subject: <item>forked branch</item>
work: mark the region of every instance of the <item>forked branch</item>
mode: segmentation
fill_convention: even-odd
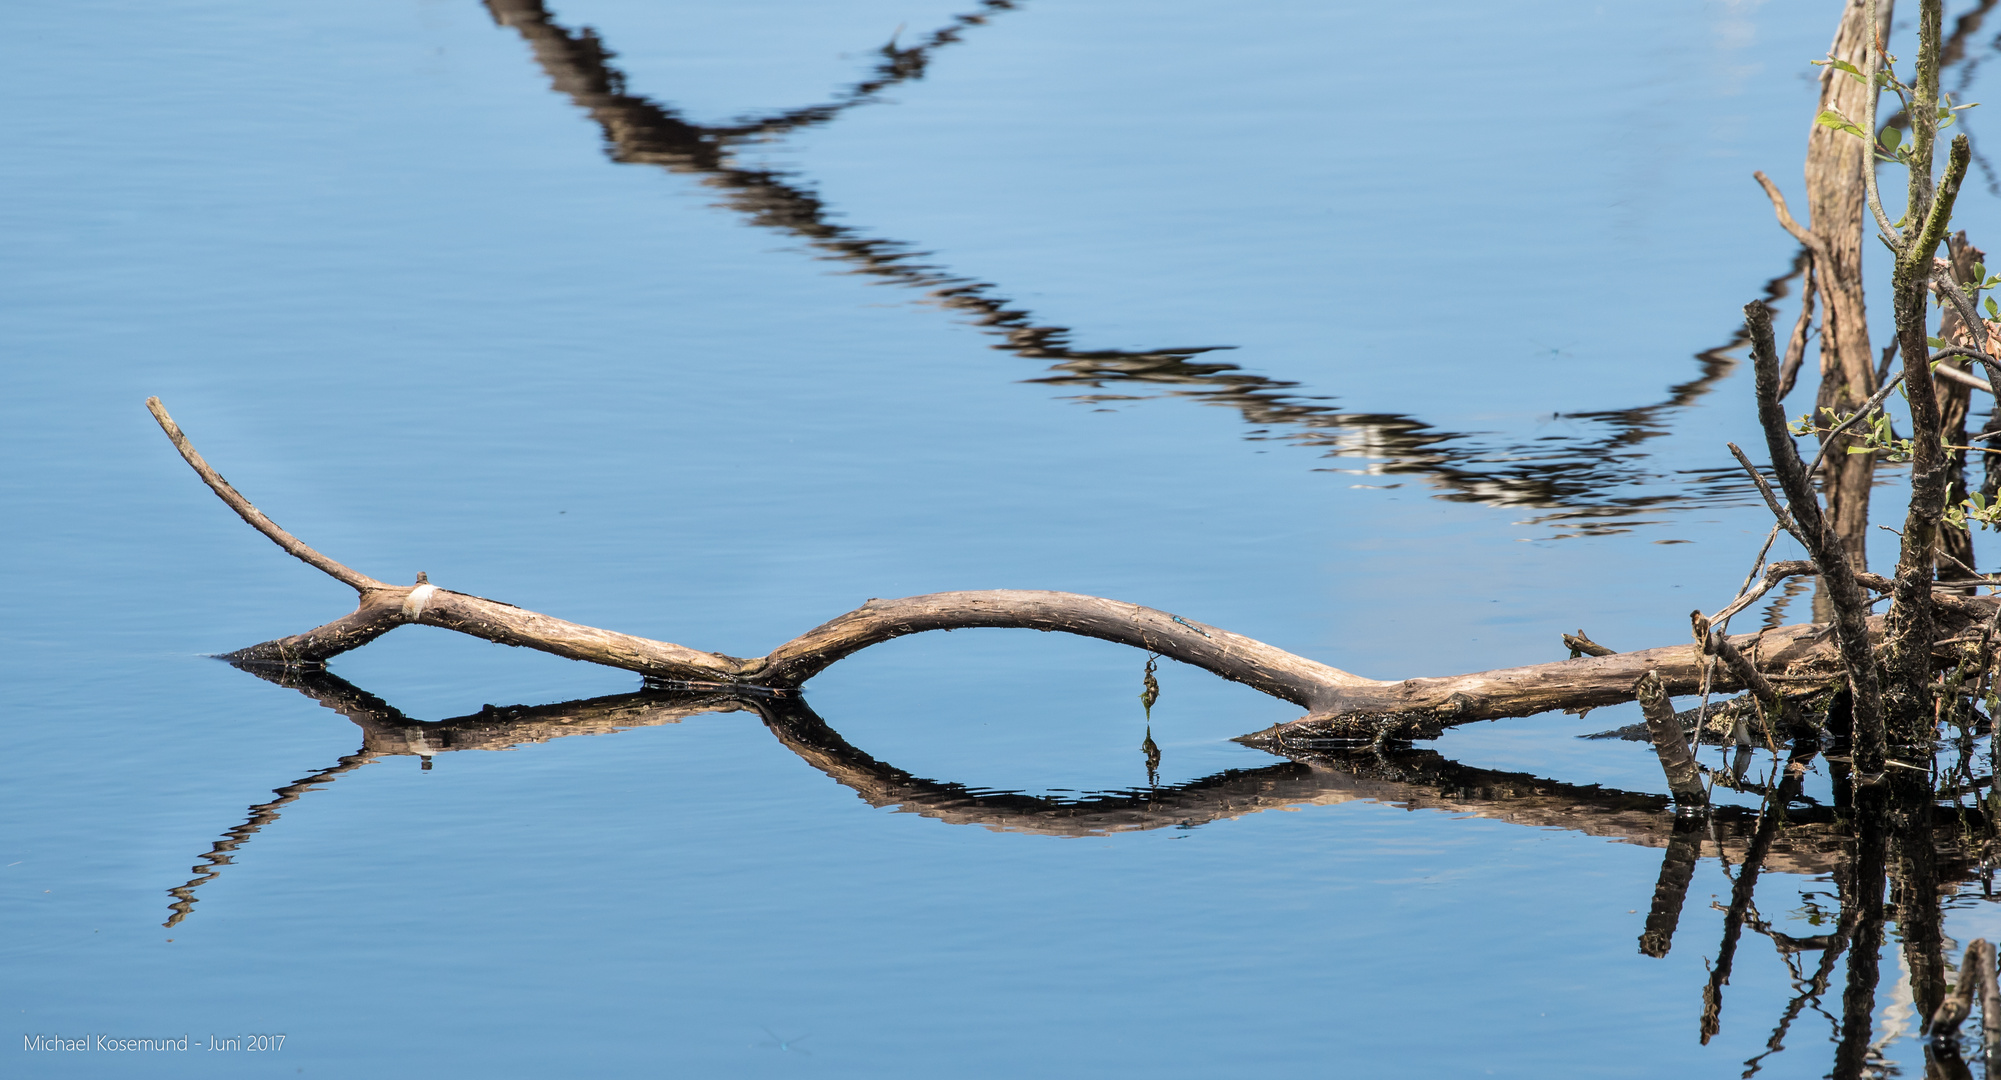
[[[312,669],[401,625],[421,624],[634,672],[656,682],[791,690],[838,661],[870,645],[917,632],[985,627],[1059,631],[1125,644],[1187,663],[1311,710],[1309,716],[1245,738],[1266,745],[1327,739],[1372,740],[1429,737],[1457,723],[1633,701],[1635,682],[1650,673],[1669,694],[1696,693],[1712,663],[1698,648],[1686,644],[1448,677],[1388,681],[1365,678],[1207,624],[1133,603],[1068,593],[1026,590],[954,592],[887,600],[874,599],[756,658],[737,657],[576,624],[503,603],[438,587],[422,577],[412,586],[390,586],[328,558],[274,524],[207,465],[156,398],[147,405],[197,475],[239,515],[287,552],[358,590],[356,611],[305,633],[250,646],[225,657],[235,662]],[[1824,628],[1805,624],[1731,638],[1713,648],[1755,656],[1755,671],[1804,682],[1834,678],[1841,664]],[[1714,690],[1732,691],[1749,682],[1768,695],[1772,684],[1726,669],[1709,673]],[[1994,603],[1962,597],[1967,617],[1991,615]]]

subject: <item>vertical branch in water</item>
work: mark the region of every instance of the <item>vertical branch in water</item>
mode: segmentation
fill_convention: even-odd
[[[1810,230],[1822,248],[1811,275],[1821,291],[1823,322],[1819,353],[1821,379],[1815,406],[1844,416],[1859,407],[1875,390],[1875,359],[1869,339],[1864,298],[1861,253],[1866,213],[1866,171],[1873,168],[1871,149],[1850,134],[1816,123],[1809,132],[1805,169]],[[1866,569],[1866,541],[1875,454],[1845,452],[1857,440],[1843,435],[1829,456],[1823,482],[1829,518],[1857,569]],[[1849,0],[1829,50],[1830,57],[1862,68],[1870,41],[1890,20],[1892,0],[1878,0],[1873,25],[1867,0]],[[1860,118],[1875,95],[1874,88],[1829,65],[1821,70],[1820,109]],[[1816,594],[1815,621],[1832,621],[1831,601]]]
[[[1156,675],[1158,657],[1149,650],[1143,677],[1143,689],[1140,696],[1147,722],[1146,732],[1141,747],[1145,759],[1150,787],[1157,786],[1159,765],[1161,756],[1158,746],[1152,738],[1150,728],[1150,710],[1159,698],[1160,690]]]
[[[1874,777],[1882,771],[1885,752],[1882,694],[1872,642],[1867,626],[1868,602],[1831,516],[1823,513],[1777,397],[1778,365],[1769,309],[1759,301],[1745,306],[1747,333],[1750,338],[1760,425],[1798,537],[1821,570],[1821,591],[1833,608],[1833,626],[1851,691],[1846,708],[1855,748],[1855,766],[1862,777]]]
[[[1968,439],[1966,424],[1971,402],[1971,389],[1961,382],[1941,380],[1936,386],[1946,452],[1947,486],[1946,505],[1956,505],[1968,497],[1966,464]],[[1975,269],[1984,266],[1984,252],[1970,244],[1963,229],[1946,239],[1952,280],[1972,287],[1976,304],[1981,277]],[[1947,526],[1941,537],[1941,578],[1962,578],[1975,561],[1970,529],[1964,526]],[[1988,350],[1985,325],[1967,326],[1956,305],[1946,304],[1942,306],[1938,336],[1949,344],[1980,351]],[[1962,356],[1944,359],[1940,363],[1966,371],[1971,363]]]
[[[1911,92],[1913,127],[1905,237],[1893,270],[1893,302],[1912,426],[1910,497],[1885,633],[1886,720],[1899,741],[1929,743],[1932,728],[1931,653],[1936,611],[1932,593],[1947,493],[1948,463],[1942,440],[1942,419],[1931,373],[1928,316],[1934,253],[1943,241],[1970,158],[1970,145],[1963,133],[1953,140],[1946,172],[1935,188],[1931,174],[1932,152],[1938,125],[1938,41],[1941,0],[1920,0],[1920,44],[1916,80]]]
[[[1637,681],[1634,691],[1641,705],[1649,735],[1676,803],[1683,807],[1697,808],[1707,806],[1707,794],[1702,781],[1699,767],[1691,755],[1682,730],[1668,697],[1664,683],[1657,672],[1650,670]]]

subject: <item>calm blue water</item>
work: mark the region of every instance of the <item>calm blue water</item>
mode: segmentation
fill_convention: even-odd
[[[1673,642],[1734,591],[1768,523],[1727,473],[1722,441],[1756,439],[1745,376],[1729,351],[1740,307],[1787,273],[1795,253],[1748,174],[1763,167],[1800,203],[1799,161],[1834,12],[1808,3],[1391,5],[1018,2],[922,52],[925,69],[845,109],[758,131],[759,118],[848,99],[891,42],[917,49],[971,4],[568,2],[549,9],[566,41],[594,26],[630,97],[690,126],[608,136],[511,27],[474,0],[377,0],[335,5],[82,2],[0,14],[3,246],[0,701],[11,746],[0,772],[0,1002],[18,1035],[287,1036],[277,1053],[27,1053],[4,1069],[26,1075],[1250,1075],[1624,1075],[1743,1069],[1794,994],[1781,956],[1749,935],[1709,1046],[1696,1028],[1729,880],[1706,859],[1667,959],[1636,953],[1661,852],[1599,835],[1308,793],[1189,827],[1057,836],[874,806],[800,759],[743,711],[483,752],[378,757],[278,808],[169,928],[169,888],[273,791],[356,754],[362,732],[313,700],[207,657],[337,617],[353,599],[237,522],[178,461],[141,406],[158,393],[218,469],[305,541],[378,578],[432,581],[585,623],[751,656],[869,598],[964,588],[1072,589],[1180,612],[1373,677],[1441,674],[1557,659],[1568,629],[1623,648]],[[1066,795],[1147,787],[1137,654],[1098,642],[986,631],[903,639],[849,659],[812,682],[810,703],[853,746],[914,776],[986,790]],[[418,628],[336,660],[337,675],[418,720],[634,691],[634,677]],[[1227,740],[1298,714],[1292,707],[1170,662],[1152,724],[1163,787],[1283,762]],[[1571,737],[1636,719],[1613,709],[1454,731],[1434,748],[1469,765],[1652,793],[1662,781],[1643,748]],[[1810,1011],[1760,1076],[1821,1076],[1827,1023]],[[1763,917],[1802,934],[1791,899],[1832,885],[1774,872],[1759,893]],[[1984,191],[1959,216],[1978,241],[2001,222]],[[1895,1036],[1895,946],[1886,951],[1879,1031]],[[1967,939],[2001,920],[1968,901],[1946,926]]]

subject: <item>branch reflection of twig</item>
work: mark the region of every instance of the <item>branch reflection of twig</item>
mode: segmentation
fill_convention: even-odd
[[[1725,916],[1724,937],[1704,995],[1704,1007],[1700,1027],[1702,1044],[1706,1045],[1720,1030],[1721,988],[1728,983],[1740,934],[1751,905],[1759,875],[1777,837],[1780,822],[1786,817],[1787,806],[1798,796],[1807,763],[1818,751],[1818,744],[1802,740],[1797,742],[1780,779],[1762,806],[1756,831],[1733,885],[1731,900]]]
[[[1765,1058],[1784,1049],[1784,1040],[1792,1024],[1806,1005],[1811,1003],[1824,1015],[1828,1015],[1819,1006],[1820,999],[1827,991],[1831,974],[1847,946],[1847,927],[1845,921],[1835,934],[1828,935],[1819,943],[1820,961],[1811,979],[1801,979],[1791,959],[1799,949],[1781,950],[1794,974],[1794,986],[1804,986],[1791,1000],[1766,1044],[1766,1050],[1745,1062],[1746,1070],[1742,1075],[1747,1080],[1761,1070]]]
[[[216,841],[211,850],[201,856],[202,864],[190,869],[198,875],[185,884],[168,891],[176,900],[170,907],[172,914],[163,926],[172,928],[186,918],[198,900],[193,894],[195,889],[218,877],[222,867],[233,862],[231,854],[248,841],[251,836],[279,818],[278,808],[294,801],[313,788],[330,782],[342,774],[374,761],[377,755],[364,751],[340,758],[335,765],[274,790],[279,799],[250,807],[247,821],[226,831],[222,839]]]
[[[1703,469],[1663,477],[1647,469],[1644,444],[1667,433],[1666,416],[1693,403],[1733,370],[1741,337],[1698,355],[1698,377],[1670,388],[1665,400],[1638,408],[1565,414],[1592,429],[1583,435],[1546,435],[1511,444],[1487,442],[1473,434],[1441,431],[1407,414],[1343,412],[1299,392],[1301,384],[1260,375],[1205,357],[1218,346],[1172,347],[1137,351],[1077,349],[1070,328],[1040,323],[986,283],[923,261],[923,251],[834,222],[824,200],[787,172],[736,164],[736,148],[831,120],[905,80],[921,78],[934,51],[959,41],[963,31],[1017,6],[1012,0],[990,0],[907,50],[888,44],[870,76],[823,104],[715,125],[694,124],[670,106],[632,93],[605,43],[589,28],[573,31],[558,23],[540,0],[484,0],[497,22],[520,33],[553,84],[601,126],[613,161],[652,165],[697,177],[751,224],[782,231],[877,282],[914,289],[1003,339],[998,348],[1050,365],[1053,373],[1035,381],[1090,390],[1137,384],[1161,387],[1166,393],[1236,410],[1256,429],[1283,429],[1286,438],[1340,458],[1364,459],[1359,468],[1328,471],[1422,476],[1447,499],[1547,511],[1525,522],[1593,532],[1623,531],[1639,513],[1742,499],[1748,493],[1731,469]],[[1768,299],[1783,298],[1802,264],[1766,284]],[[1129,395],[1086,394],[1085,401]]]

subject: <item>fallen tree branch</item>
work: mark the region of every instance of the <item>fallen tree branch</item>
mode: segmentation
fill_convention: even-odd
[[[233,662],[309,671],[402,625],[436,626],[500,643],[632,671],[656,682],[792,690],[849,654],[894,638],[924,631],[985,627],[1059,631],[1121,643],[1184,662],[1312,710],[1306,717],[1243,738],[1255,746],[1308,745],[1329,739],[1352,741],[1428,738],[1455,724],[1632,701],[1635,681],[1651,671],[1670,695],[1694,694],[1702,682],[1705,657],[1688,644],[1606,655],[1440,678],[1375,681],[1228,631],[1129,602],[1059,592],[1004,590],[942,593],[898,599],[874,599],[758,657],[745,658],[584,626],[489,599],[440,588],[421,577],[411,586],[390,586],[330,559],[276,526],[202,460],[156,398],[148,406],[203,481],[236,512],[287,552],[358,590],[356,611],[302,634],[254,645],[225,656]],[[1799,625],[1723,639],[1742,649],[1759,642],[1757,670],[1775,680],[1825,682],[1839,677],[1840,659],[1825,626]],[[1952,597],[1949,611],[1986,619],[1998,608],[1991,598]],[[1722,691],[1745,689],[1734,671],[1713,674],[1713,688]]]
[[[230,661],[314,668],[403,624],[437,626],[496,642],[632,671],[653,680],[792,688],[859,649],[915,632],[990,627],[1060,631],[1127,644],[1187,663],[1311,709],[1339,688],[1373,684],[1368,680],[1234,633],[1140,605],[1070,593],[1017,590],[956,592],[887,600],[875,599],[756,658],[737,657],[580,625],[496,601],[443,589],[423,579],[408,587],[389,586],[321,554],[273,523],[204,461],[156,397],[147,405],[182,455],[217,496],[283,550],[357,590],[360,602],[353,613],[303,634],[254,645],[226,655]]]

